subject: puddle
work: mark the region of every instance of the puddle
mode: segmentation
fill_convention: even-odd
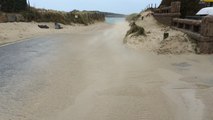
[[[188,67],[192,66],[192,65],[186,62],[182,62],[180,63],[175,63],[171,64],[174,66],[181,67]]]

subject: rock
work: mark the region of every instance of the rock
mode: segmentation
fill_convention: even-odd
[[[39,28],[45,29],[49,29],[50,28],[46,25],[38,25]]]
[[[164,33],[164,39],[168,38],[169,37],[169,33]]]

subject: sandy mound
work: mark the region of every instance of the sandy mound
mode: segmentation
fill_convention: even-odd
[[[145,30],[146,36],[131,37],[131,35],[124,39],[127,41],[127,45],[131,47],[132,48],[139,49],[145,51],[149,51],[154,52],[160,54],[180,54],[191,53],[195,53],[195,45],[189,37],[185,34],[179,31],[171,29],[170,27],[167,27],[161,24],[155,20],[150,11],[140,14],[144,17],[143,21],[141,16],[136,22],[137,25],[143,27]],[[164,38],[164,33],[168,33],[169,35],[169,37],[165,39]]]
[[[160,54],[176,54],[191,53],[195,53],[195,44],[191,42],[190,38],[185,34],[179,33],[179,34],[174,36],[170,36],[170,37],[166,39],[161,41],[160,43],[160,47],[156,52]]]

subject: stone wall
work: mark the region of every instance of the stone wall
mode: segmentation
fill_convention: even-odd
[[[0,23],[5,22],[24,22],[25,21],[24,17],[20,14],[6,13],[8,14],[4,13],[0,13]]]

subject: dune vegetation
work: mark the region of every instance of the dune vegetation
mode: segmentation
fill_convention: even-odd
[[[98,21],[104,21],[105,19],[105,15],[99,12],[93,11],[79,11],[75,10],[71,12],[66,12],[50,10],[41,9],[31,8],[30,10],[26,11],[25,11],[21,13],[28,22],[30,21],[43,22],[57,22],[65,24],[70,24],[74,23],[87,25],[92,24]]]
[[[136,13],[133,13],[129,15],[126,17],[126,19],[128,22],[135,21],[140,17],[140,14]]]
[[[74,23],[78,24],[82,24],[87,25],[92,24],[96,22],[104,21],[105,20],[105,16],[103,13],[96,11],[81,11],[75,10],[70,12],[66,12],[53,10],[39,9],[31,7],[30,8],[29,2],[28,4],[26,0],[0,0],[0,5],[1,7],[0,12],[9,13],[21,14],[26,22],[36,21],[37,22],[56,22],[66,24],[72,24]],[[0,15],[0,19],[1,17],[3,15]],[[4,18],[3,16],[2,18]]]

